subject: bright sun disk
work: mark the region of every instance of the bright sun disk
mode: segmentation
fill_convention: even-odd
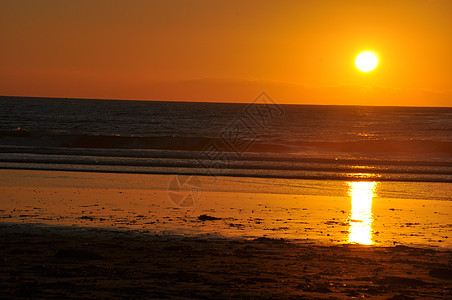
[[[355,63],[356,66],[360,71],[367,72],[371,71],[377,67],[378,61],[377,56],[373,53],[368,51],[360,53],[356,58]]]

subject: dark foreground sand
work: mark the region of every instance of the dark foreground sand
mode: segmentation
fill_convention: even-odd
[[[147,298],[317,298],[321,299],[342,298],[401,299],[431,298],[452,299],[451,251],[439,251],[401,246],[385,247],[350,245],[331,246],[310,244],[298,244],[276,239],[260,238],[252,240],[198,237],[157,236],[137,232],[73,227],[60,227],[25,224],[0,223],[0,298]]]

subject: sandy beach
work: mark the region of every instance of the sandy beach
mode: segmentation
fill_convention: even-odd
[[[213,237],[203,238],[142,234],[136,232],[100,229],[8,224],[2,223],[0,227],[1,237],[0,298],[7,298],[189,298],[206,299],[216,297],[222,298],[347,299],[367,298],[372,299],[449,299],[452,295],[450,260],[452,251],[439,251],[401,246],[385,247],[354,245],[325,246],[307,243],[301,244],[278,239],[260,238],[251,240]]]
[[[201,177],[194,181],[199,190],[185,183],[176,191],[172,186],[176,175],[151,175],[11,170],[1,170],[1,209],[0,213],[2,297],[109,298],[113,297],[202,298],[360,298],[383,299],[450,298],[452,294],[451,275],[451,259],[450,187],[447,183],[358,182],[208,177]],[[190,178],[179,177],[180,183]]]

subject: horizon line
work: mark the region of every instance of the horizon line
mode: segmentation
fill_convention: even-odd
[[[29,96],[7,95],[0,95],[0,98],[5,98],[9,97],[14,98],[29,98],[52,99],[57,99],[61,100],[65,99],[70,100],[89,100],[112,101],[137,101],[158,102],[195,103],[209,103],[213,104],[217,103],[222,104],[249,104],[253,102],[257,97],[250,102],[240,102],[227,100],[221,101],[210,101],[174,99],[135,99],[113,98],[95,98],[73,97],[66,97],[44,96]],[[325,104],[303,103],[292,103],[284,102],[278,103],[274,99],[270,97],[277,105],[295,105],[318,106],[355,106],[378,107],[401,107],[424,108],[452,108],[452,106],[443,106],[421,105],[376,105],[354,104]],[[260,93],[265,92],[268,96],[268,93],[264,91]]]

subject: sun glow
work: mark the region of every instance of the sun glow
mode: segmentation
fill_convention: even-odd
[[[378,63],[378,59],[376,55],[371,52],[367,51],[361,53],[356,57],[355,64],[358,69],[363,72],[367,72],[371,71],[375,69]]]
[[[372,238],[372,223],[373,219],[372,214],[372,200],[377,182],[349,182],[349,194],[351,197],[351,212],[349,220],[350,227],[349,232],[349,242],[369,245],[373,243]]]

